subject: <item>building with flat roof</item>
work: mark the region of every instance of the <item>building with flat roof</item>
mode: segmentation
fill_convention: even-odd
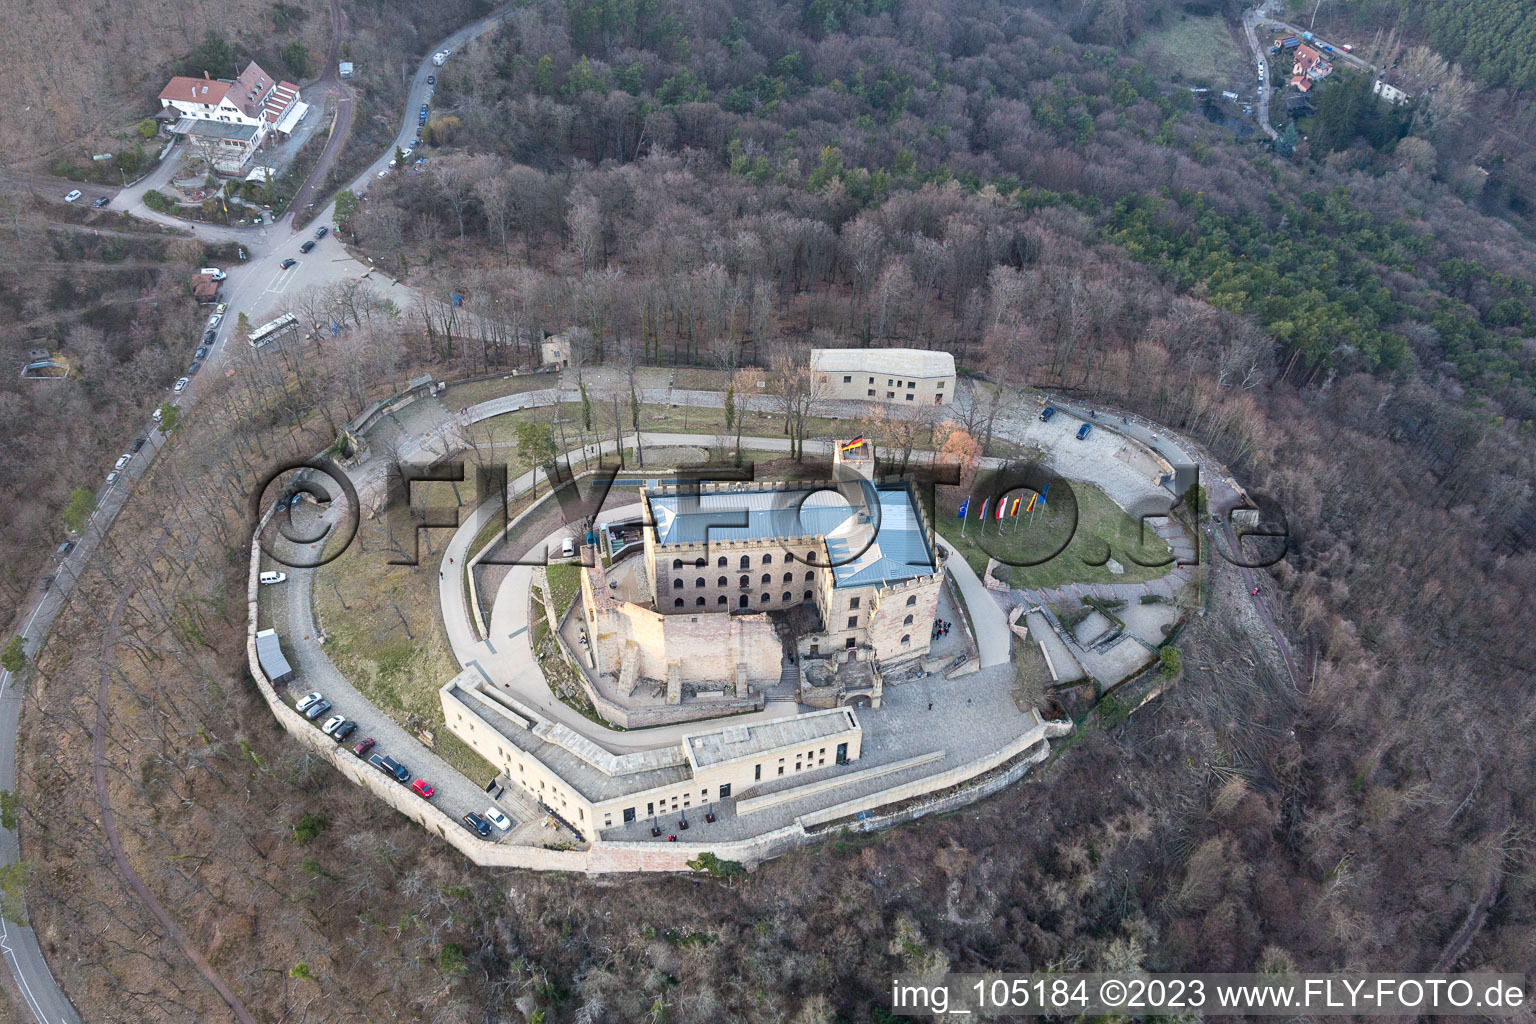
[[[447,727],[532,801],[555,815],[589,840],[598,840],[602,831],[649,818],[665,818],[670,832],[678,816],[702,815],[707,805],[737,800],[763,786],[810,771],[849,764],[860,757],[863,730],[851,708],[835,708],[764,722],[707,727],[684,735],[679,743],[628,754],[612,754],[561,724],[547,721],[512,697],[498,692],[474,671],[465,671],[439,689]]]
[[[947,352],[899,348],[849,349],[813,349],[811,355],[811,368],[818,376],[828,399],[868,401],[915,406],[945,405],[954,399],[956,374],[953,356]]]

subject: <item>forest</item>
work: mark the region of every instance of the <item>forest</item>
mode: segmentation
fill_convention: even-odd
[[[457,53],[440,74],[420,172],[398,171],[343,207],[342,236],[431,297],[405,318],[360,291],[293,297],[350,325],[342,338],[248,364],[169,451],[158,493],[184,496],[191,480],[235,499],[276,452],[309,454],[334,442],[334,426],[417,371],[445,379],[530,363],[542,333],[573,329],[580,362],[782,366],[819,343],[940,347],[1011,396],[1024,384],[1146,416],[1186,435],[1286,512],[1293,550],[1266,578],[1307,679],[1299,689],[1273,668],[1233,576],[1214,579],[1212,609],[1181,636],[1182,676],[1158,700],[1114,728],[1090,726],[1047,767],[976,807],[872,836],[838,836],[741,877],[590,880],[474,871],[403,819],[380,819],[357,790],[283,740],[245,677],[240,523],[187,500],[135,506],[103,572],[37,663],[42,682],[27,694],[27,768],[23,822],[37,861],[28,900],[46,950],[70,993],[109,1020],[218,1020],[224,1011],[114,873],[86,779],[98,687],[118,701],[108,785],[147,883],[251,1001],[306,1019],[880,1022],[893,971],[1532,969],[1536,872],[1524,825],[1536,810],[1531,579],[1536,578],[1535,254],[1519,217],[1490,216],[1475,120],[1415,122],[1395,145],[1351,132],[1283,158],[1210,124],[1171,68],[1136,64],[1111,47],[1178,16],[1184,5],[827,0],[785,3],[544,1],[519,8],[503,31]],[[114,662],[100,642],[105,623],[120,623],[126,653]]]

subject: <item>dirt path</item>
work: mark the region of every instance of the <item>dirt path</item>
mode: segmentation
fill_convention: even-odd
[[[1268,602],[1253,571],[1246,567],[1239,566],[1240,575],[1245,589],[1249,594],[1259,618],[1273,639],[1283,659],[1293,687],[1299,692],[1305,693],[1310,690],[1310,679],[1304,678],[1297,666],[1283,632],[1274,621],[1268,608]],[[1240,556],[1240,549],[1228,518],[1222,517],[1223,532],[1234,556]],[[1255,588],[1262,590],[1258,595],[1254,595]]]
[[[106,737],[109,726],[107,710],[113,655],[123,615],[137,587],[136,581],[121,596],[111,615],[101,649],[102,665],[97,697],[97,712],[92,744],[94,782],[101,822],[117,867],[140,900],[211,986],[215,989],[241,1024],[254,1024],[254,1020],[232,990],[169,915],[154,895],[148,891],[127,858],[116,826],[108,792],[106,770]],[[169,532],[162,532],[161,538],[150,558],[154,558],[169,536]]]
[[[330,0],[331,36],[326,55],[326,67],[322,75],[311,88],[336,99],[337,107],[334,123],[324,151],[307,179],[298,190],[288,211],[292,230],[299,231],[310,222],[310,207],[315,204],[327,178],[349,136],[355,112],[355,97],[339,77],[339,43],[343,28],[343,17],[339,0]]]

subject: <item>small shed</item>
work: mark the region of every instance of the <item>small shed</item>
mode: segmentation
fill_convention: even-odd
[[[295,674],[282,651],[279,637],[274,629],[257,631],[256,640],[258,660],[263,671],[274,685],[291,681]]]

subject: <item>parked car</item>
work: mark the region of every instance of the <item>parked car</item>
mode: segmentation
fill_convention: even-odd
[[[40,582],[40,589],[45,592],[50,589],[55,581],[56,577],[55,575],[47,575],[42,578]]]
[[[131,458],[131,454],[123,454],[116,462],[114,468],[117,470],[121,470],[127,465]]]
[[[260,573],[259,580],[260,584],[266,585],[282,584],[287,578],[285,573],[276,571],[268,571]]]
[[[506,832],[510,830],[512,826],[511,820],[497,808],[493,807],[487,809],[483,816],[500,830]]]
[[[111,200],[110,197],[103,196],[95,200],[92,204],[93,208],[103,208],[110,204]]]
[[[390,757],[385,756],[380,766],[386,773],[393,775],[397,781],[403,784],[408,783],[411,779],[411,773],[401,764]]]
[[[209,331],[216,329],[222,323],[223,315],[219,313],[213,313],[207,322],[206,326]]]
[[[195,359],[205,359],[207,356],[209,351],[209,347],[205,345],[198,347],[194,355]]]
[[[359,757],[365,757],[375,744],[375,740],[369,737],[362,740],[353,747],[354,754]]]
[[[224,314],[227,310],[227,302],[219,302],[215,307],[215,312],[219,314]]]
[[[300,247],[301,254],[307,254],[315,247],[316,243],[314,240],[306,240]]]
[[[420,137],[412,139],[408,144],[407,149],[408,151],[413,150],[420,144]]]
[[[323,699],[313,705],[304,713],[306,718],[310,720],[315,720],[333,707],[329,701]]]
[[[432,59],[435,66],[442,66],[453,52],[446,49],[435,53]]]
[[[426,82],[429,86],[431,85],[435,85],[436,81],[435,75],[429,75],[426,80]]]
[[[328,736],[332,736],[336,731],[346,720],[344,716],[336,715],[326,721],[322,728],[322,733]]]
[[[79,190],[71,190],[64,198],[67,203],[72,203],[81,198],[82,194]]]
[[[326,226],[321,226],[315,231],[314,236],[316,240],[323,239],[328,234],[329,228]]]
[[[490,835],[490,825],[478,815],[472,812],[464,814],[461,820],[466,826],[483,838],[488,838]]]
[[[143,436],[136,438],[131,447],[132,451],[136,454],[138,452],[146,445],[148,438]]]
[[[435,788],[423,779],[418,779],[411,784],[411,790],[424,799],[429,799],[435,794]]]
[[[189,377],[195,375],[200,368],[201,362],[196,360],[190,364],[186,371],[186,375]]]
[[[1040,419],[1045,422],[1048,422],[1054,415],[1056,411],[1054,407],[1050,406],[1046,406],[1040,413]]]
[[[75,541],[71,540],[66,540],[60,544],[56,550],[55,555],[56,559],[63,559],[72,551],[75,545]]]
[[[114,483],[118,476],[118,471],[112,471],[107,474],[105,484],[110,485]]]
[[[1076,434],[1076,439],[1081,440],[1085,439],[1090,433],[1092,428],[1090,423],[1083,423]]]
[[[162,409],[157,407],[153,412],[152,415],[153,420],[157,423],[161,422],[162,418]]]
[[[302,712],[306,711],[307,709],[323,699],[322,694],[317,691],[308,694],[298,700],[295,705],[295,710]]]
[[[385,169],[378,172],[376,177],[383,178],[387,176],[389,172]],[[390,165],[392,168],[395,164],[395,161],[391,160]]]
[[[336,730],[333,737],[337,743],[342,743],[356,731],[357,727],[357,723],[353,721],[347,721]]]
[[[283,269],[288,269],[296,265],[299,261],[292,258],[283,260],[280,267]]]
[[[177,380],[173,387],[173,392],[178,393],[183,392],[190,382],[189,378],[186,375]]]

